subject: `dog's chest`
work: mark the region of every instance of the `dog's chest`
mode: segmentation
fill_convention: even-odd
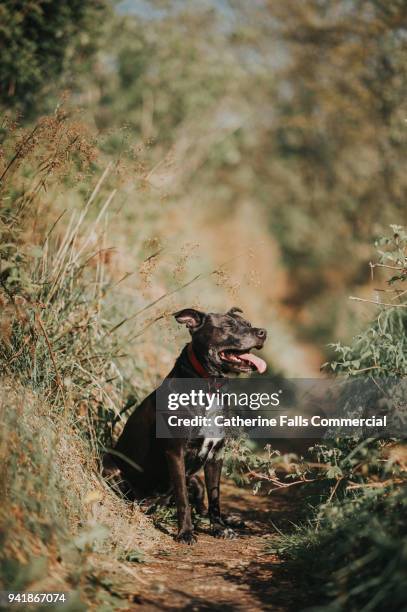
[[[201,460],[205,463],[209,460],[214,459],[218,459],[223,451],[225,439],[223,438],[212,438],[208,437],[202,439],[202,443],[198,451],[198,455]]]
[[[209,420],[209,425],[202,426],[197,433],[197,437],[192,437],[187,440],[184,454],[185,460],[186,474],[190,476],[198,472],[208,461],[217,460],[222,458],[225,444],[225,433],[223,427],[216,425],[216,417],[224,413],[225,408],[220,397],[216,395],[214,391],[209,390],[210,397],[211,401],[205,412],[205,417]]]
[[[207,461],[221,459],[224,450],[225,438],[211,438],[207,437],[190,440],[187,444],[185,455],[186,474],[192,475],[198,472],[205,465]]]

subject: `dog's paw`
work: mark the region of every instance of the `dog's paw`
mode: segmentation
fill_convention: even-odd
[[[229,539],[233,539],[237,537],[237,535],[234,530],[228,527],[220,525],[212,525],[211,530],[212,535],[217,538]]]
[[[191,545],[197,542],[197,539],[193,532],[193,531],[188,530],[190,531],[182,531],[178,533],[175,537],[175,541],[190,545]]]

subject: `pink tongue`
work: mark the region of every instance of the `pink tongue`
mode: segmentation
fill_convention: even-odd
[[[242,360],[249,362],[255,366],[259,373],[263,373],[267,370],[267,366],[266,362],[259,357],[255,355],[250,353],[245,353],[247,354],[239,354],[239,358]]]

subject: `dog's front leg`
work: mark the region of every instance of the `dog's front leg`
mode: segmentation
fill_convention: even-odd
[[[220,509],[220,480],[223,462],[222,459],[212,459],[207,461],[204,468],[205,476],[205,481],[208,499],[208,513],[211,525],[212,534],[216,537],[233,538],[236,534],[232,529],[228,528],[222,519]]]
[[[190,506],[189,504],[185,470],[184,451],[182,440],[172,440],[171,445],[166,451],[166,456],[171,482],[173,487],[177,510],[178,526],[178,533],[175,539],[188,544],[192,544],[197,540],[193,533],[193,529]]]

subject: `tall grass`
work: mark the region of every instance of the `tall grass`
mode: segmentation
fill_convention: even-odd
[[[20,130],[16,124],[7,120],[3,124],[3,153],[0,189],[0,300],[2,305],[0,347],[0,361],[3,371],[37,392],[41,392],[54,411],[84,425],[83,430],[92,437],[93,449],[109,440],[110,432],[106,429],[122,405],[126,382],[119,359],[123,355],[124,344],[113,331],[120,314],[123,318],[122,301],[117,294],[117,287],[122,279],[114,277],[109,267],[113,251],[108,242],[110,231],[108,215],[117,191],[112,184],[116,178],[117,164],[101,158],[94,140],[86,126],[57,109],[55,116],[42,118],[33,128]],[[116,299],[108,300],[114,290]]]
[[[109,292],[120,282],[109,273],[108,212],[116,194],[110,183],[115,168],[113,162],[99,159],[96,144],[86,127],[57,109],[55,116],[42,118],[33,128],[23,129],[7,118],[2,123],[2,152],[0,171],[0,366],[2,388],[0,402],[2,479],[0,581],[3,589],[44,588],[74,591],[71,609],[82,609],[80,601],[96,603],[105,591],[98,581],[99,569],[92,556],[95,552],[106,553],[105,564],[130,556],[141,558],[137,548],[149,532],[146,548],[158,537],[140,513],[115,496],[106,486],[100,476],[100,452],[111,444],[112,422],[122,407],[130,386],[120,362],[124,349],[122,341],[112,331],[117,321],[116,312],[107,306]]]
[[[107,158],[99,151],[96,140],[88,127],[62,108],[27,129],[6,117],[1,125],[0,188],[0,367],[2,388],[0,403],[2,479],[0,582],[3,588],[63,588],[76,592],[79,599],[93,605],[104,592],[101,566],[117,569],[124,559],[142,559],[139,547],[147,551],[161,536],[140,512],[110,492],[100,475],[100,457],[104,448],[111,446],[114,420],[119,428],[125,417],[117,418],[130,395],[136,399],[151,387],[159,374],[154,344],[143,343],[141,338],[177,308],[176,294],[208,275],[219,274],[219,270],[185,276],[188,248],[171,257],[156,237],[147,241],[156,214],[163,214],[158,204],[143,217],[143,226],[134,219],[132,207],[122,207],[129,195],[143,198],[145,186],[140,179],[141,192],[131,191],[123,160]],[[132,268],[117,265],[110,241],[121,232],[132,244]],[[150,283],[163,252],[165,257],[158,283]],[[132,272],[137,272],[140,281],[122,290]],[[160,360],[170,356],[173,347],[167,350],[160,338]]]

